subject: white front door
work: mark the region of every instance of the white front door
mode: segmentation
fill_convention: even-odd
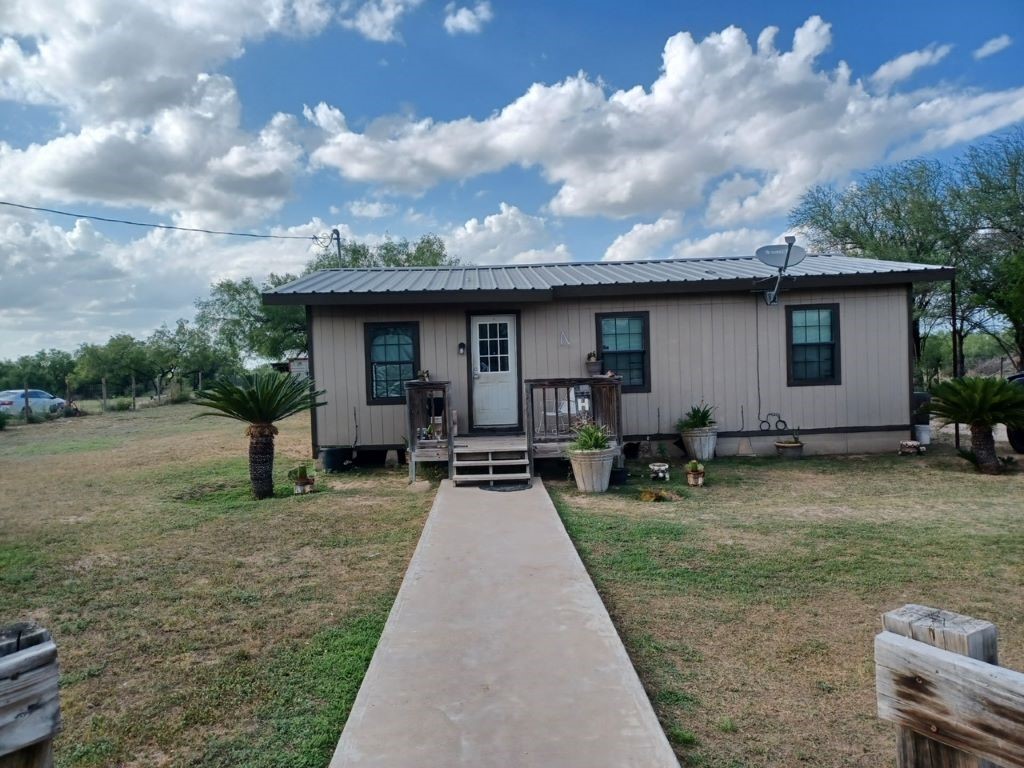
[[[472,381],[473,427],[518,426],[518,399],[519,377],[515,315],[502,314],[498,315],[473,315],[471,319]]]

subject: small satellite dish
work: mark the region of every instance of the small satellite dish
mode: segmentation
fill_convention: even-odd
[[[782,279],[787,269],[803,261],[806,256],[806,252],[804,248],[795,245],[795,237],[787,235],[785,244],[776,244],[759,247],[755,252],[755,257],[763,263],[778,270],[773,289],[764,291],[764,297],[766,304],[771,305],[777,304]]]
[[[758,248],[755,253],[755,257],[762,262],[771,267],[784,270],[801,262],[807,256],[804,248],[794,245],[783,244],[781,245],[768,245]]]

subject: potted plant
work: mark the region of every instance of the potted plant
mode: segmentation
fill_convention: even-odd
[[[686,466],[686,474],[688,487],[704,487],[705,469],[703,464],[694,459],[688,462]]]
[[[303,464],[291,469],[288,473],[288,478],[293,484],[295,494],[303,494],[312,492],[315,480],[315,478],[308,475],[307,465]]]
[[[804,446],[799,436],[799,429],[795,429],[789,437],[776,441],[775,444],[777,455],[786,459],[798,459],[802,457]]]
[[[714,407],[706,404],[702,401],[700,404],[692,406],[688,412],[677,421],[676,428],[680,434],[688,455],[693,459],[703,462],[714,458],[717,441],[717,433],[716,422],[713,417]]]
[[[578,489],[583,492],[605,492],[608,487],[613,463],[617,452],[615,448],[610,446],[607,432],[604,427],[593,423],[586,423],[574,430],[576,439],[568,446],[567,450]]]
[[[597,354],[596,351],[590,351],[586,357],[586,369],[589,376],[597,376],[602,374],[602,363]]]

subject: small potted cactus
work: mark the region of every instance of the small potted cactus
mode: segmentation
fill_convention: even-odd
[[[686,466],[686,474],[688,487],[703,487],[705,478],[705,466],[695,459],[688,462]]]
[[[291,469],[288,473],[288,478],[293,484],[295,495],[303,494],[312,492],[315,481],[315,477],[309,476],[307,466],[303,464]]]
[[[775,444],[777,455],[785,459],[798,459],[802,457],[804,445],[800,439],[799,434],[799,429],[794,429],[789,437],[776,441]]]

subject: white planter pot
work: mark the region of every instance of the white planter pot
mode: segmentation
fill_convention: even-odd
[[[612,468],[616,454],[615,447],[602,450],[586,451],[567,451],[569,456],[578,490],[589,493],[602,492],[607,491]]]
[[[915,440],[923,446],[930,445],[931,439],[931,429],[930,425],[914,425],[914,432]]]
[[[717,428],[713,427],[685,430],[680,434],[689,457],[701,462],[709,461],[714,457],[717,441]]]

